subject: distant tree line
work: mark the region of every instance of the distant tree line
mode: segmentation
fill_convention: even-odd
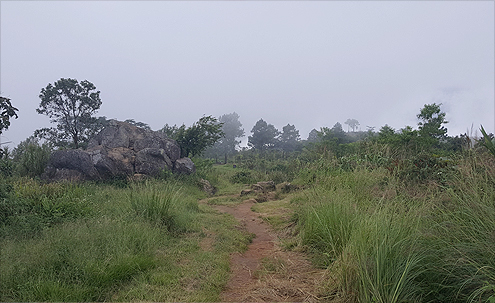
[[[397,130],[386,124],[375,133],[374,128],[368,126],[366,131],[357,130],[360,124],[356,119],[347,119],[344,123],[347,127],[347,133],[338,121],[331,128],[323,127],[311,130],[306,140],[301,139],[299,132],[293,124],[287,124],[280,130],[263,119],[259,119],[252,128],[248,137],[248,148],[242,148],[262,156],[271,151],[281,152],[285,155],[296,154],[309,149],[320,149],[338,155],[344,153],[348,145],[354,142],[366,140],[412,151],[429,150],[458,151],[467,146],[472,146],[474,141],[466,134],[453,137],[447,136],[446,115],[441,109],[441,104],[424,104],[424,106],[416,116],[418,120],[417,130],[410,126]],[[36,111],[49,117],[54,126],[36,130],[33,135],[18,145],[13,154],[20,159],[25,152],[36,154],[35,149],[38,148],[38,158],[46,160],[46,155],[51,149],[86,148],[90,138],[110,122],[106,117],[97,117],[96,114],[102,103],[100,95],[94,84],[86,80],[80,82],[75,79],[62,78],[41,89],[39,97],[41,101]],[[221,158],[225,164],[240,151],[241,138],[246,135],[239,115],[234,112],[217,117],[204,116],[188,127],[184,124],[180,126],[166,124],[159,131],[178,142],[181,148],[182,156],[201,156],[213,159],[218,163]],[[17,109],[12,104],[10,98],[0,97],[0,134],[10,126],[10,120],[17,117]],[[479,143],[494,151],[493,134],[488,134],[482,129],[484,140]],[[148,124],[130,119],[124,121],[144,129],[152,130]]]

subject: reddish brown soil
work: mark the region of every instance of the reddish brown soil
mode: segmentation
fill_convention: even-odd
[[[226,206],[218,205],[213,207],[222,212],[232,214],[248,232],[253,233],[255,237],[244,254],[236,253],[231,256],[231,278],[221,296],[221,300],[225,302],[314,302],[319,301],[317,294],[318,285],[323,275],[323,271],[314,269],[301,253],[281,250],[279,246],[278,238],[270,226],[261,219],[258,214],[253,212],[250,208],[257,202],[253,199],[249,199],[236,206]]]

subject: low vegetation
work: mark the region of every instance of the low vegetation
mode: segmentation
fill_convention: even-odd
[[[435,104],[425,107],[417,117],[420,121],[418,131],[406,126],[398,132],[386,125],[377,133],[345,134],[341,125],[312,131],[311,140],[301,143],[294,125],[286,125],[279,140],[274,137],[265,142],[259,134],[268,129],[273,136],[280,135],[274,127],[261,120],[250,138],[253,149],[238,152],[223,145],[209,151],[214,159],[224,158],[224,165],[200,158],[194,158],[197,170],[194,175],[175,175],[165,171],[159,178],[140,181],[119,179],[103,182],[69,183],[43,183],[40,178],[51,150],[50,145],[42,145],[34,138],[25,141],[11,153],[4,149],[0,162],[0,301],[217,301],[229,278],[229,262],[231,253],[244,251],[252,238],[231,216],[214,211],[213,205],[236,205],[245,199],[238,194],[251,184],[261,181],[274,181],[278,186],[277,192],[258,201],[276,200],[257,204],[252,208],[280,234],[281,248],[301,252],[326,273],[320,288],[315,291],[321,300],[337,302],[495,302],[495,140],[482,129],[483,139],[477,142],[466,135],[454,138],[446,136],[444,115]],[[284,264],[266,258],[257,274],[261,275],[284,268]],[[216,189],[212,198],[200,190],[207,179]],[[347,123],[354,129],[357,121]],[[237,142],[234,135],[230,141]]]

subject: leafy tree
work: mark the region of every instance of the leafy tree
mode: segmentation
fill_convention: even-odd
[[[171,138],[176,140],[181,148],[181,155],[184,157],[200,155],[205,149],[213,145],[224,135],[222,131],[222,124],[215,118],[211,116],[204,116],[187,129],[184,124],[175,130]]]
[[[344,121],[344,124],[348,125],[348,128],[351,127],[354,133],[356,130],[357,126],[359,126],[360,125],[358,121],[359,120],[353,119],[347,119],[345,123]],[[349,132],[349,129],[348,130]]]
[[[163,128],[159,130],[161,132],[167,135],[167,137],[172,138],[172,139],[176,138],[177,133],[179,129],[180,128],[176,125],[171,126],[167,124],[165,124]]]
[[[79,82],[75,79],[66,78],[62,78],[53,84],[49,84],[41,90],[40,97],[41,101],[39,108],[35,110],[40,114],[47,115],[52,123],[57,123],[56,127],[41,129],[36,132],[36,136],[49,140],[53,140],[53,143],[58,146],[71,146],[78,149],[82,144],[87,142],[89,138],[95,131],[95,127],[98,123],[97,118],[93,117],[102,104],[100,97],[100,93],[92,83],[86,80]]]
[[[379,130],[377,139],[382,142],[386,143],[390,141],[396,134],[395,129],[394,129],[387,124],[382,127]]]
[[[260,119],[251,130],[252,136],[248,136],[248,145],[259,151],[264,151],[267,149],[273,148],[277,143],[277,136],[279,135],[279,131],[271,124],[269,124],[262,119]]]
[[[17,119],[18,117],[17,113],[18,109],[12,106],[11,101],[9,98],[3,97],[0,96],[0,136],[3,132],[3,131],[8,129],[10,125],[10,119],[13,117]],[[0,158],[7,154],[8,152],[7,150],[1,149],[0,150]]]
[[[235,154],[237,146],[242,142],[237,138],[241,138],[244,134],[244,130],[240,121],[239,120],[240,116],[234,112],[229,114],[225,114],[219,117],[219,122],[223,124],[222,129],[224,136],[217,141],[214,146],[210,148],[205,152],[212,156],[216,158],[220,155],[224,155],[226,164],[228,155]]]
[[[345,133],[342,128],[342,125],[338,122],[330,129],[327,127],[323,127],[320,129],[319,136],[322,141],[331,141],[336,140],[337,144],[342,144],[347,142],[346,134]]]
[[[445,119],[446,114],[440,110],[441,104],[434,104],[425,104],[417,116],[417,118],[421,121],[418,123],[419,127],[419,135],[424,139],[426,144],[430,145],[437,144],[440,139],[444,139],[446,137],[447,129],[441,125],[448,123]]]
[[[320,140],[318,139],[320,139],[318,134],[320,133],[315,129],[312,129],[309,134],[307,140],[307,142],[316,142]]]
[[[9,98],[4,97],[0,97],[0,133],[1,135],[3,131],[8,129],[10,125],[10,119],[13,117],[17,119],[18,117],[17,113],[18,109],[12,106],[11,101]]]
[[[283,127],[282,132],[280,135],[279,139],[279,143],[282,149],[289,152],[295,150],[297,146],[300,141],[300,137],[299,132],[295,127],[294,125],[287,124],[287,125]]]

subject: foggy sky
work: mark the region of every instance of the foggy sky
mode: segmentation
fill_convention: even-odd
[[[348,1],[293,1],[217,2],[201,1],[185,2],[153,1],[143,2],[121,1],[1,1],[0,94],[11,99],[14,106],[18,108],[19,119],[13,120],[10,129],[2,135],[1,142],[12,141],[11,148],[26,139],[36,129],[50,126],[48,117],[36,113],[41,89],[63,77],[91,81],[101,92],[102,105],[97,115],[120,120],[132,119],[147,123],[156,131],[166,124],[190,125],[204,115],[218,116],[236,111],[247,135],[260,117],[280,130],[289,123],[295,125],[304,140],[312,128],[331,127],[337,122],[343,123],[349,118],[358,119],[362,131],[368,126],[375,127],[375,131],[386,124],[398,129],[408,125],[417,128],[416,116],[425,103],[443,103],[442,110],[447,113],[449,136],[464,133],[473,125],[475,130],[482,124],[488,132],[494,132],[494,2],[490,1]]]

